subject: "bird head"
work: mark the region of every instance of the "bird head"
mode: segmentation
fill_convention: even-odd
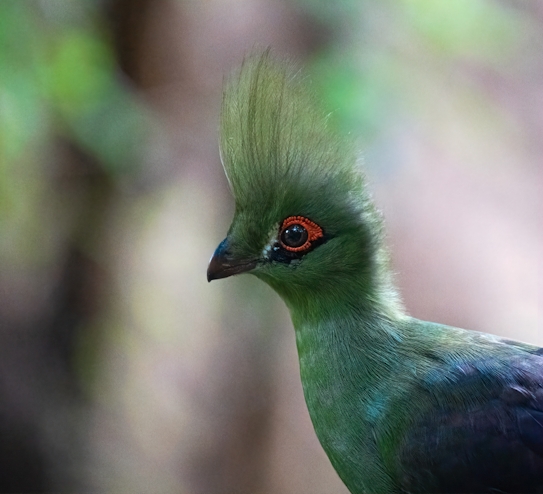
[[[290,307],[303,304],[304,300],[340,297],[351,293],[376,299],[383,290],[386,256],[382,244],[382,222],[365,189],[365,181],[358,164],[353,143],[335,133],[328,124],[328,116],[322,112],[308,86],[307,80],[267,53],[246,59],[238,73],[227,82],[223,96],[220,139],[221,158],[235,201],[235,214],[226,238],[219,245],[210,262],[207,275],[209,281],[241,273],[249,272],[264,280],[281,295]]]

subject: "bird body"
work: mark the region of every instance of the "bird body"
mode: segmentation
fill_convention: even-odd
[[[370,198],[351,142],[328,129],[327,118],[317,107],[303,79],[266,53],[249,58],[225,89],[221,125],[221,156],[236,203],[236,212],[227,236],[214,253],[207,271],[209,280],[249,271],[267,283],[279,294],[289,308],[295,330],[304,395],[317,436],[341,479],[352,493],[441,492],[543,492],[543,351],[537,347],[484,334],[418,320],[406,314],[391,280],[381,218]]]

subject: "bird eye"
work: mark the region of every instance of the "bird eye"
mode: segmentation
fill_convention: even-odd
[[[282,224],[280,231],[280,242],[285,249],[291,252],[303,252],[309,249],[314,241],[323,237],[323,231],[317,224],[306,218],[301,216],[292,216],[285,219]]]
[[[282,232],[281,237],[281,241],[287,246],[293,248],[297,248],[304,245],[308,239],[308,232],[302,225],[298,224],[294,224],[289,226]]]

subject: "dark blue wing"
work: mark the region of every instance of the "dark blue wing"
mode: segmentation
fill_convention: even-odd
[[[455,407],[439,407],[421,417],[403,440],[398,459],[401,473],[400,485],[405,492],[465,493],[543,493],[543,357],[530,353],[525,353],[511,363],[511,375],[506,379],[481,379],[481,388],[490,396],[484,402],[462,411]],[[456,382],[451,386],[462,387],[462,382]],[[446,388],[439,391],[446,393]]]

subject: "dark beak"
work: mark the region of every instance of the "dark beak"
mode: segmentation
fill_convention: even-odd
[[[233,275],[238,274],[252,270],[257,264],[257,260],[242,260],[233,258],[229,251],[228,239],[226,238],[219,244],[209,263],[207,274],[208,282],[217,279],[225,278]]]

